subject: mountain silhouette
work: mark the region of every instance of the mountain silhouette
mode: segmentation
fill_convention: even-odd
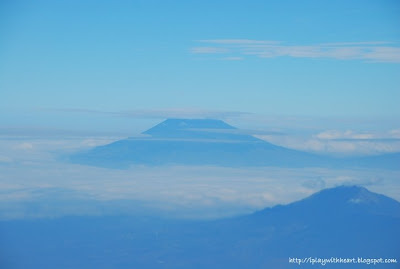
[[[286,205],[280,205],[243,216],[209,221],[172,220],[135,216],[69,217],[53,219],[7,221],[0,222],[1,239],[0,250],[0,264],[10,266],[5,268],[78,268],[183,268],[298,268],[298,264],[289,263],[289,258],[305,259],[309,258],[388,259],[397,259],[397,263],[372,265],[376,268],[399,268],[400,256],[400,203],[383,195],[373,193],[362,187],[352,186],[343,186],[324,190],[302,200]],[[366,268],[367,264],[326,264],[331,268]],[[310,268],[321,267],[321,265],[305,263],[301,267]]]
[[[74,163],[106,167],[125,168],[133,164],[158,165],[170,164],[197,165],[244,166],[282,166],[301,167],[311,165],[328,164],[326,160],[315,155],[277,146],[255,137],[241,132],[237,129],[220,120],[200,119],[168,119],[163,122],[144,132],[147,137],[142,138],[128,138],[71,155],[68,159]]]
[[[337,168],[360,167],[377,168],[400,169],[400,154],[391,154],[370,157],[338,159],[290,149],[278,146],[244,133],[232,126],[220,120],[206,119],[168,119],[142,133],[145,137],[128,138],[105,145],[96,147],[86,151],[76,153],[69,156],[68,160],[73,163],[112,168],[126,168],[134,164],[147,165],[211,165],[231,167],[270,166],[295,168],[298,167],[330,167]]]

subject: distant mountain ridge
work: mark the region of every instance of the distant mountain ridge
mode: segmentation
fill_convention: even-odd
[[[360,158],[351,158],[343,159],[333,158],[281,147],[242,132],[234,127],[220,120],[206,119],[168,119],[142,133],[147,137],[123,139],[103,146],[99,146],[83,152],[78,152],[68,157],[70,162],[88,165],[115,168],[126,168],[134,164],[149,165],[211,165],[233,167],[272,166],[283,167],[359,167],[400,169],[400,154],[385,155]]]

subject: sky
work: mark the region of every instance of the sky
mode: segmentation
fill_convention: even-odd
[[[132,118],[163,118],[171,114],[195,117],[214,116],[219,118],[226,113],[252,113],[257,115],[322,117],[389,118],[397,121],[400,115],[398,103],[400,99],[400,4],[396,1],[181,1],[6,1],[0,3],[0,104],[1,110],[0,123],[9,126],[22,126],[61,127],[60,123],[71,128],[97,128],[103,123],[94,113],[109,113],[134,112]]]
[[[248,133],[282,146],[318,153],[338,155],[356,155],[400,152],[400,3],[395,0],[320,0],[298,1],[293,0],[271,1],[162,1],[36,0],[1,0],[0,6],[0,207],[14,199],[39,197],[38,189],[69,190],[84,196],[90,194],[97,199],[114,199],[142,193],[144,200],[177,203],[181,201],[208,203],[226,201],[229,206],[240,204],[246,209],[288,202],[306,196],[316,190],[345,182],[362,183],[393,197],[400,197],[397,172],[381,171],[240,171],[209,168],[204,187],[185,181],[199,172],[197,167],[167,169],[158,173],[174,180],[166,190],[160,183],[158,190],[143,182],[153,175],[142,166],[137,174],[131,184],[126,183],[133,172],[105,171],[87,167],[78,167],[60,163],[53,157],[60,151],[67,152],[107,143],[145,131],[166,118],[211,118],[222,119]],[[251,182],[245,194],[239,194],[245,185],[234,180],[228,184],[227,179],[238,173]],[[72,182],[54,181],[61,170],[66,172]],[[93,184],[93,180],[102,175],[110,176],[101,178],[103,184]],[[220,180],[212,180],[214,171]],[[293,186],[292,191],[287,191],[286,184]],[[270,193],[280,193],[280,197],[272,197]],[[88,181],[78,183],[86,175]],[[114,186],[109,181],[116,178]],[[133,186],[140,186],[139,193]]]

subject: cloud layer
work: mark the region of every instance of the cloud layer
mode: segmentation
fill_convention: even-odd
[[[85,148],[89,145],[98,145],[106,142],[105,138],[77,138],[73,140],[41,139],[0,140],[0,203],[0,218],[17,218],[29,216],[36,217],[82,214],[100,214],[114,212],[129,214],[143,206],[156,211],[161,211],[168,215],[196,218],[221,217],[252,212],[252,211],[277,204],[285,204],[305,197],[323,188],[346,184],[353,184],[369,186],[371,190],[399,199],[400,195],[399,171],[365,170],[344,170],[309,168],[305,169],[292,169],[268,167],[250,168],[232,168],[208,166],[161,166],[157,167],[135,166],[127,170],[115,170],[64,163],[57,160],[57,152]]]
[[[320,58],[342,60],[362,60],[368,62],[381,62],[400,63],[400,47],[387,42],[378,41],[370,42],[349,42],[325,43],[306,45],[286,44],[279,41],[260,40],[238,39],[218,39],[214,40],[200,40],[198,46],[192,48],[191,52],[195,54],[224,54],[226,59],[234,59],[238,60],[247,56],[254,56],[262,58],[290,57],[297,58]]]

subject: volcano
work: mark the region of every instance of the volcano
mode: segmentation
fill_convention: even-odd
[[[272,144],[248,134],[242,132],[236,128],[220,120],[204,119],[168,119],[142,133],[145,137],[132,137],[114,142],[107,145],[99,146],[83,152],[76,153],[69,157],[70,162],[88,165],[116,168],[126,168],[132,165],[209,165],[233,167],[254,166],[281,166],[298,167],[328,165],[329,163],[325,158],[309,153],[289,149]]]
[[[400,154],[398,153],[367,157],[349,158],[335,158],[286,148],[272,144],[248,134],[220,120],[208,119],[168,119],[142,133],[143,137],[132,137],[70,155],[68,159],[71,163],[111,168],[127,168],[132,165],[206,165],[230,167],[246,167],[269,166],[292,168],[315,167],[338,168],[366,167],[371,168],[400,169]]]

